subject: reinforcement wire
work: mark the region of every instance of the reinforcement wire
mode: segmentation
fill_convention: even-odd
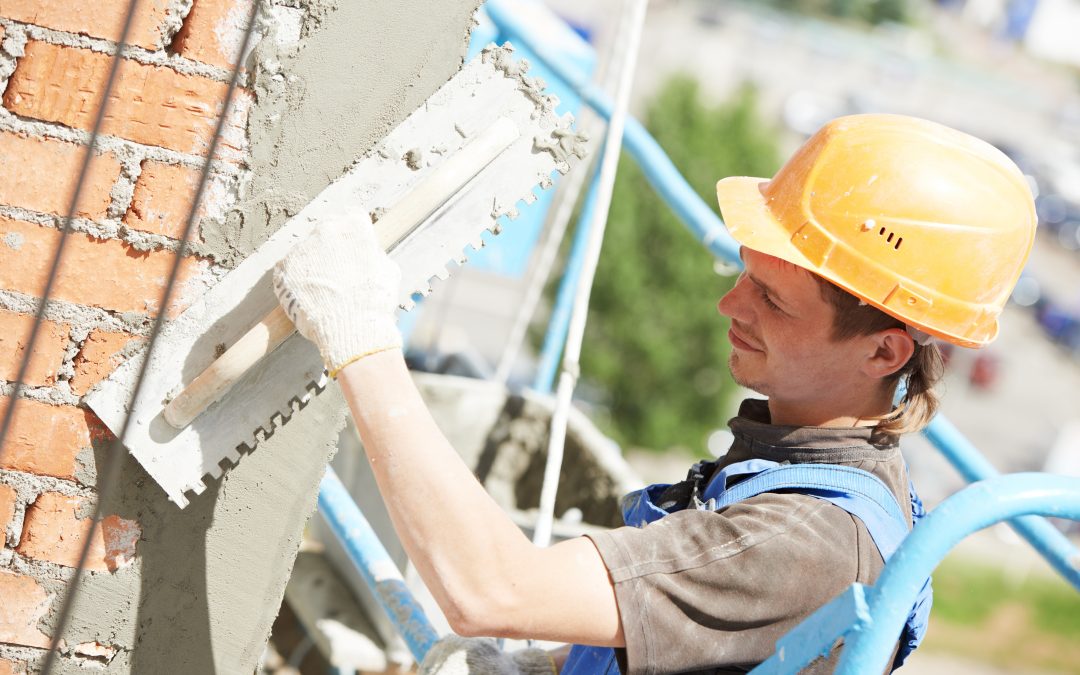
[[[253,0],[244,34],[230,78],[222,106],[207,153],[207,158],[201,169],[197,188],[183,230],[178,251],[159,302],[143,360],[131,394],[131,402],[136,401],[146,376],[156,340],[164,323],[166,312],[172,297],[179,271],[207,183],[210,170],[238,83],[243,57],[248,51],[261,1]],[[42,671],[44,675],[49,674],[77,592],[78,586],[102,513],[102,506],[109,491],[117,480],[126,455],[123,444],[131,419],[132,405],[128,405],[128,413],[117,436],[107,444],[103,469],[99,470],[97,483],[98,495],[89,531],[83,543],[78,562],[56,621],[49,649]]]
[[[88,144],[64,219],[60,237],[53,256],[46,282],[25,347],[25,351],[15,378],[14,388],[9,394],[9,402],[0,425],[0,460],[3,459],[7,436],[14,419],[15,409],[25,386],[24,382],[48,305],[62,261],[68,239],[72,229],[72,223],[98,140],[122,59],[121,55],[127,45],[127,40],[135,13],[141,0],[131,0],[123,22],[115,53],[110,62],[110,67],[100,103],[96,112]]]

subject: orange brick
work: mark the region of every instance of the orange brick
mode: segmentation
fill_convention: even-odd
[[[130,4],[130,0],[4,0],[4,17],[58,30],[82,34],[113,41],[119,40],[124,19]],[[168,4],[167,0],[141,0],[128,35],[128,43],[151,49],[159,48],[162,39],[162,30]]]
[[[74,188],[84,159],[85,147],[57,140],[28,137],[16,133],[0,132],[0,203],[53,214],[66,215]],[[119,175],[121,166],[113,155],[107,153],[95,157],[89,166],[76,211],[78,215],[93,219],[103,218],[111,201],[110,192]]]
[[[226,68],[232,68],[237,61],[251,6],[251,0],[195,0],[193,5],[173,43],[173,49],[184,57]]]
[[[76,457],[80,451],[91,444],[91,439],[101,433],[99,423],[91,413],[71,406],[55,406],[28,399],[20,399],[17,405],[11,427],[0,451],[0,468],[15,470],[73,480],[78,465]],[[5,414],[11,399],[7,397],[0,397],[0,420]]]
[[[22,673],[22,670],[16,671],[14,668],[20,664],[4,659],[0,659],[0,675],[15,675],[16,672]],[[2,37],[2,30],[0,30],[0,37]]]
[[[4,598],[0,605],[0,643],[5,643],[30,647],[45,648],[49,646],[49,637],[38,628],[39,621],[49,610],[52,598],[33,578],[0,570],[0,598]]]
[[[0,484],[0,547],[2,547],[5,538],[4,534],[7,528],[14,516],[16,505],[16,494],[15,489],[7,485]]]
[[[165,67],[146,65],[125,59],[121,67],[103,125],[103,132],[146,144],[198,155],[206,154],[227,88],[226,84],[198,76],[182,74]],[[86,130],[92,127],[108,72],[110,55],[30,40],[10,79],[3,100],[5,106],[14,113],[35,119],[51,121]],[[233,156],[244,137],[243,122],[249,102],[249,97],[238,96],[225,136],[222,156]]]
[[[169,251],[139,251],[118,240],[100,240],[76,232],[69,235],[60,269],[50,297],[109,310],[144,312],[155,311],[176,255]],[[0,216],[0,287],[38,297],[43,291],[54,254],[62,233],[56,229]],[[206,269],[206,262],[188,256],[181,262],[173,313],[189,300],[184,284]],[[17,249],[3,244],[14,239],[21,243]]]
[[[70,383],[73,393],[80,396],[110,374],[121,363],[120,352],[135,337],[125,333],[113,333],[94,330],[89,336],[74,359],[75,374]]]
[[[82,548],[91,528],[91,517],[79,517],[79,512],[90,513],[93,506],[85,498],[68,496],[53,492],[41,493],[34,503],[27,508],[22,536],[16,551],[24,556],[69,567],[77,566]],[[125,520],[114,515],[103,519],[100,527],[96,528],[86,563],[86,569],[114,571],[134,560],[136,544],[142,533],[135,521]]]
[[[140,176],[136,183],[131,205],[123,220],[125,224],[134,229],[163,235],[176,239],[181,237],[198,184],[200,171],[181,165],[172,165],[149,160],[143,162]]]
[[[36,346],[24,378],[24,383],[34,386],[50,385],[54,383],[59,368],[63,361],[68,338],[68,326],[50,321],[43,321],[37,335]],[[0,309],[0,379],[11,381],[15,380],[25,354],[28,340],[35,320],[34,316],[19,314]]]

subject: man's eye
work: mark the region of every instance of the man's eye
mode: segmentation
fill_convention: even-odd
[[[778,305],[772,301],[767,292],[763,289],[761,289],[761,297],[766,306],[772,310],[780,311],[780,309]]]

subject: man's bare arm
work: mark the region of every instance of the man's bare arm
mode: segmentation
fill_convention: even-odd
[[[608,646],[623,646],[624,641],[612,583],[599,554],[590,540],[581,537],[545,549],[534,546],[487,493],[436,426],[407,370],[400,349],[370,355],[343,368],[338,378],[355,419],[380,490],[402,543],[456,632],[465,635],[485,635],[553,640]]]
[[[402,339],[394,322],[401,272],[384,251],[370,222],[344,214],[324,218],[274,269],[274,286],[280,302],[300,333],[316,344],[331,374],[337,375],[355,418],[382,495],[401,541],[456,631],[466,635],[516,636],[607,645],[623,643],[613,586],[596,548],[584,537],[545,550],[533,546],[488,495],[434,423],[410,377],[401,352]]]

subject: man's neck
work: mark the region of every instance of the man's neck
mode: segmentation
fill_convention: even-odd
[[[859,401],[833,401],[817,400],[812,403],[788,401],[771,396],[768,401],[771,424],[785,426],[841,427],[874,426],[880,418],[888,414],[892,408],[892,398],[890,393],[884,396],[871,396]]]

